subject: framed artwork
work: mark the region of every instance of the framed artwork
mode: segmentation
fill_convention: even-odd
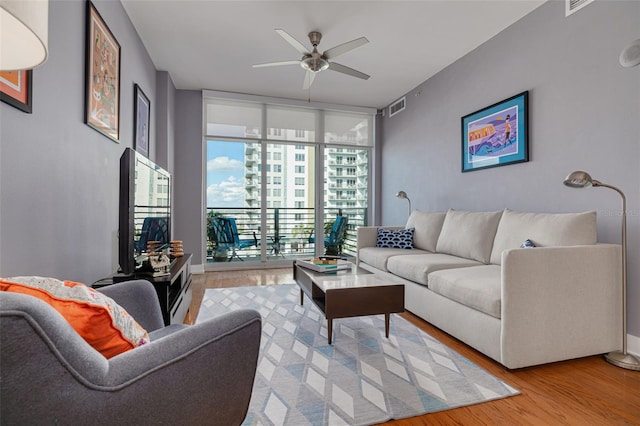
[[[527,162],[529,158],[528,151],[528,90],[509,98],[462,117],[462,172],[465,172],[523,162]]]
[[[27,113],[32,113],[32,70],[23,70],[19,71],[0,71],[0,100]]]
[[[149,155],[149,141],[150,119],[150,103],[148,98],[136,83],[134,86],[134,149],[148,158]]]
[[[86,57],[85,123],[96,130],[115,141],[119,141],[120,65],[120,46],[117,41],[92,3],[87,1]]]

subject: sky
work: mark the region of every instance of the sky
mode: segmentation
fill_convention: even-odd
[[[245,187],[244,176],[244,148],[245,144],[241,142],[226,142],[207,140],[207,163],[206,167],[207,181],[207,207],[240,207],[244,206]]]

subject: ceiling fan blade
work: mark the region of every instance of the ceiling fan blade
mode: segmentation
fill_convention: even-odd
[[[257,64],[251,66],[255,68],[264,67],[280,66],[287,65],[299,65],[301,61],[297,60],[293,60],[289,61],[273,62],[269,63]]]
[[[305,77],[304,83],[303,86],[303,90],[308,90],[311,86],[314,80],[317,73],[311,71],[307,71]]]
[[[324,51],[323,56],[327,59],[333,59],[356,48],[368,43],[368,39],[365,37],[361,37],[339,45]]]
[[[370,78],[370,76],[366,74],[346,66],[339,64],[335,62],[331,62],[328,69],[349,75],[355,77],[366,80]]]
[[[304,55],[309,54],[309,52],[307,48],[301,43],[292,36],[282,29],[275,29],[275,30],[279,35],[299,52]]]

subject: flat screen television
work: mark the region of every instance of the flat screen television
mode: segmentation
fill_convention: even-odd
[[[141,255],[147,252],[147,242],[156,240],[160,246],[168,244],[171,236],[171,174],[131,148],[126,148],[120,159],[119,230],[118,234],[119,258],[120,273],[127,274],[132,274],[139,268]]]

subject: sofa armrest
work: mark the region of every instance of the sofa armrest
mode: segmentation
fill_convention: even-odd
[[[112,299],[121,306],[146,330],[150,332],[164,327],[164,323],[158,297],[154,287],[151,283],[145,280],[131,280],[100,288],[99,291]]]
[[[377,231],[378,227],[391,230],[399,230],[405,228],[401,226],[362,226],[357,228],[356,258],[356,265],[359,265],[359,252],[361,248],[370,247],[375,247],[377,239]]]
[[[597,354],[619,349],[622,345],[621,334],[622,327],[621,312],[622,295],[621,250],[620,245],[606,244],[568,247],[548,247],[505,250],[502,254],[501,322],[502,326],[502,363],[509,368],[513,368]]]

